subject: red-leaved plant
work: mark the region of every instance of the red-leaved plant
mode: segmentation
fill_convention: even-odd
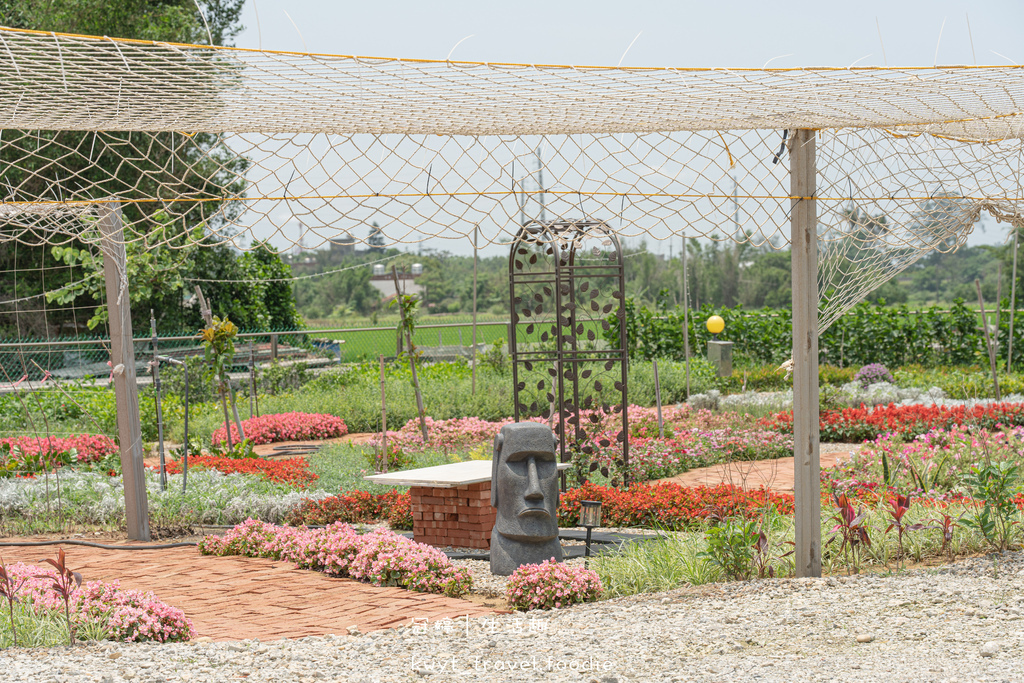
[[[949,559],[952,560],[953,554],[951,543],[953,536],[954,530],[959,521],[959,517],[955,519],[948,514],[942,513],[941,519],[936,520],[940,526],[931,528],[937,528],[942,532],[943,544],[942,542],[941,552],[948,553]]]
[[[893,498],[889,498],[887,502],[890,507],[886,512],[890,515],[892,522],[886,530],[886,534],[895,528],[897,531],[897,540],[898,550],[897,563],[904,555],[903,541],[904,533],[908,531],[917,531],[925,528],[924,524],[903,524],[903,518],[910,508],[910,499],[908,495],[898,494]]]
[[[825,545],[831,544],[837,537],[841,539],[840,549],[853,573],[858,573],[858,558],[860,545],[870,547],[871,543],[865,523],[868,514],[864,510],[856,511],[852,503],[845,494],[834,495],[834,499],[837,510],[833,519],[837,522],[831,531],[832,535]]]
[[[13,639],[13,644],[17,647],[17,634],[13,610],[13,604],[18,600],[17,594],[28,577],[22,577],[19,581],[8,572],[6,564],[0,555],[0,594],[8,603],[11,627]]]
[[[81,573],[73,571],[65,565],[65,551],[61,548],[57,548],[56,559],[46,559],[40,560],[53,566],[57,574],[56,578],[47,574],[39,575],[35,578],[53,579],[52,588],[63,600],[65,607],[65,614],[69,632],[70,645],[74,647],[75,639],[75,630],[70,617],[70,609],[69,604],[71,596],[82,583]]]

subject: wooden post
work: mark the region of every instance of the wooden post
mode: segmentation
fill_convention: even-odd
[[[126,256],[120,206],[115,203],[97,206],[100,230],[111,340],[111,364],[117,410],[117,421],[125,500],[127,528],[129,539],[147,541],[151,539],[148,515],[148,502],[143,463],[143,454],[128,286],[126,278]]]
[[[471,363],[472,371],[472,388],[471,393],[475,396],[476,386],[477,344],[477,300],[478,278],[478,225],[474,225],[473,249],[474,247],[473,265],[472,328],[472,359]]]
[[[1011,303],[1010,312],[1008,349],[1006,371],[1009,374],[1012,370],[1012,359],[1015,313],[1016,305],[1015,298],[1017,278],[1017,266],[1018,242],[1020,227],[1014,222],[1014,250],[1011,283]]]
[[[657,360],[653,358],[652,362],[653,366],[653,375],[656,401],[658,422],[659,438],[664,438],[664,427],[662,411],[662,405]]]
[[[793,335],[795,543],[795,571],[797,577],[821,577],[821,529],[819,437],[817,233],[816,188],[816,130],[798,129],[792,140],[791,163],[791,231]]]
[[[278,357],[278,336],[275,334],[271,334],[271,358],[274,362]]]

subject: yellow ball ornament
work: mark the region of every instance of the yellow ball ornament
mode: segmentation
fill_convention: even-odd
[[[709,332],[716,335],[722,332],[725,326],[724,319],[721,317],[716,315],[710,317],[707,321],[706,326]]]

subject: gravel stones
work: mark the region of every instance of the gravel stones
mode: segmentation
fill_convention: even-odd
[[[1021,680],[1024,662],[1024,553],[1003,553],[995,572],[990,558],[974,558],[935,570],[915,570],[891,576],[869,575],[815,579],[783,579],[703,585],[658,594],[632,596],[553,611],[417,623],[393,630],[348,636],[340,624],[341,635],[266,642],[151,644],[97,643],[71,648],[0,650],[0,681],[58,681],[62,683],[119,683],[123,681],[208,683],[229,681],[318,683],[322,681],[381,683],[419,681],[533,681],[618,683],[706,681],[1008,681]],[[856,642],[863,634],[873,637],[869,644]]]

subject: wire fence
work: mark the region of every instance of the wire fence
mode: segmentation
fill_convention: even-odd
[[[256,363],[296,360],[315,361],[319,364],[357,362],[376,359],[380,354],[390,359],[397,355],[397,325],[387,320],[375,325],[362,323],[357,326],[309,327],[302,329],[240,332],[236,337],[235,369],[240,371],[248,365],[251,353]],[[106,380],[110,373],[110,338],[78,336],[48,339],[0,340],[0,391],[11,391],[11,385],[20,380],[31,385],[50,378],[58,380]],[[439,316],[434,323],[430,317],[416,327],[413,340],[422,357],[428,360],[450,360],[457,357],[469,358],[472,354],[473,326],[470,317]],[[160,354],[180,359],[204,354],[198,334],[179,332],[158,334],[157,341]],[[478,351],[496,343],[507,343],[509,320],[493,319],[478,321],[476,337]],[[134,348],[139,384],[149,383],[150,379],[145,372],[153,354],[153,337],[134,337]]]

